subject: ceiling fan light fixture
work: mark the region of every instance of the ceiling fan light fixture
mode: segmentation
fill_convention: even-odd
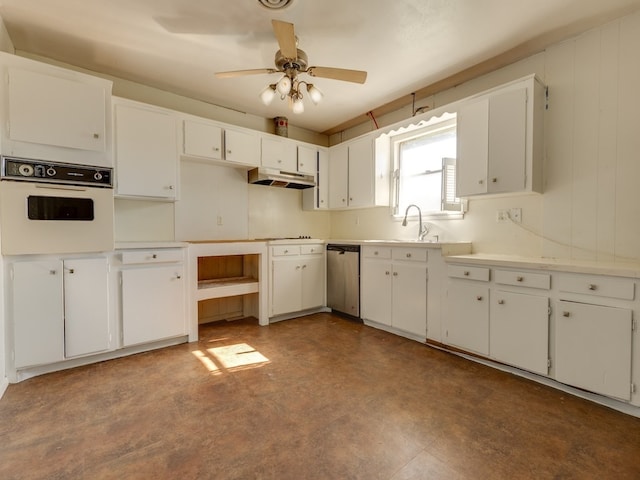
[[[264,105],[268,106],[269,105],[270,105],[275,97],[276,93],[276,84],[271,84],[264,88],[260,94],[260,98]]]
[[[307,91],[312,101],[315,105],[318,105],[322,100],[324,95],[323,94],[319,89],[312,84],[307,84]]]
[[[285,95],[289,94],[290,90],[291,92],[292,83],[291,79],[286,75],[285,75],[277,82],[276,87],[277,92],[284,96]]]
[[[300,114],[304,112],[304,104],[301,97],[294,97],[291,106],[292,112],[295,114]]]

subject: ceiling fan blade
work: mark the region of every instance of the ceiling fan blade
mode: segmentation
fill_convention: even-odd
[[[216,72],[215,75],[216,78],[231,78],[241,76],[259,74],[267,74],[276,73],[279,71],[272,68],[263,68],[259,69],[255,69],[243,70],[220,72]]]
[[[294,30],[294,24],[273,19],[272,22],[274,33],[279,45],[281,53],[285,58],[292,59],[297,59],[297,48]]]
[[[312,76],[339,80],[364,84],[367,77],[367,72],[363,71],[337,68],[312,66],[307,69],[306,73]]]

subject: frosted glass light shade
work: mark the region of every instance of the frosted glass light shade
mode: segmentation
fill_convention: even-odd
[[[310,85],[307,85],[307,90],[312,101],[316,105],[320,103],[320,102],[323,98],[323,93],[316,87],[312,84],[308,84]]]
[[[279,94],[283,96],[288,94],[290,92],[291,88],[292,85],[291,80],[288,76],[284,75],[278,82],[277,81],[276,88]]]
[[[270,104],[273,100],[275,96],[275,85],[269,85],[263,89],[259,96],[264,105],[270,105]]]
[[[293,101],[292,108],[292,110],[294,114],[299,114],[304,112],[304,104],[301,98],[298,98]]]

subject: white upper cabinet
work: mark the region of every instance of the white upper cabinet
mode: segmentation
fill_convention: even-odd
[[[247,131],[225,128],[224,132],[225,146],[225,160],[240,166],[257,167],[260,161],[260,139],[259,134]]]
[[[6,79],[0,87],[2,94],[2,153],[7,155],[101,166],[112,166],[110,112],[111,82],[103,79],[45,64],[13,55],[0,53],[0,66]]]
[[[374,155],[374,138],[368,135],[349,142],[329,148],[329,208],[333,209],[350,207],[355,208],[378,206],[385,206],[389,204],[389,165],[386,157]]]
[[[305,189],[302,194],[303,204],[303,210],[323,210],[329,208],[329,162],[328,149],[324,148],[317,148],[317,171],[315,171],[316,185],[314,188]],[[305,169],[307,163],[305,161]]]
[[[170,111],[134,102],[119,99],[114,104],[116,175],[116,195],[138,197],[147,197],[171,200],[176,199],[178,158],[176,117]]]
[[[215,124],[197,120],[185,119],[183,123],[183,155],[190,156],[213,160],[221,160],[223,152],[222,147],[222,128]]]
[[[318,167],[318,162],[319,148],[311,145],[299,145],[297,147],[297,171],[301,173],[312,175],[316,175]]]
[[[457,110],[457,194],[462,197],[475,195],[520,192],[542,192],[542,150],[543,116],[545,97],[545,89],[535,76],[529,76],[462,103]]]
[[[261,139],[261,166],[272,168],[288,172],[296,172],[298,168],[297,165],[297,144],[289,139],[282,137],[263,136]]]

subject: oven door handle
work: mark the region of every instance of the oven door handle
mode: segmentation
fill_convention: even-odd
[[[54,185],[56,186],[40,184],[34,184],[35,188],[42,189],[62,190],[73,191],[87,191],[87,188],[76,186]]]

